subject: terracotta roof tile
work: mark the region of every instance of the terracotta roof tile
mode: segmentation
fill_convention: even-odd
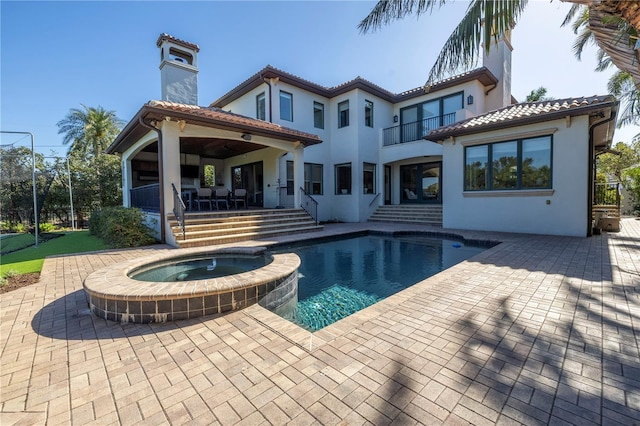
[[[198,53],[200,49],[198,45],[193,43],[188,42],[177,38],[166,33],[161,33],[157,40],[157,47],[161,47],[162,41],[167,40],[179,45],[195,50]]]
[[[169,112],[177,112],[218,123],[221,122],[238,125],[255,129],[257,131],[263,131],[274,132],[294,138],[300,138],[307,145],[321,142],[320,138],[316,135],[299,131],[268,122],[225,111],[215,107],[207,107],[156,100],[151,100],[146,105],[151,107]]]
[[[573,98],[516,104],[496,110],[446,126],[432,130],[424,139],[434,141],[439,141],[451,136],[476,133],[496,127],[510,127],[528,122],[537,122],[550,119],[555,115],[574,115],[578,112],[582,112],[586,107],[590,109],[595,106],[604,106],[608,103],[616,101],[611,95]]]

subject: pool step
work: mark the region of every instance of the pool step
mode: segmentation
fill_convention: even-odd
[[[404,205],[387,205],[379,206],[369,219],[369,221],[376,222],[385,222],[408,223],[420,224],[438,226],[442,226],[442,205]]]
[[[180,227],[172,214],[168,217],[171,228],[179,247],[193,247],[229,243],[254,239],[258,239],[288,234],[321,230],[323,227],[319,225],[302,209],[262,209],[260,210],[218,211],[210,212],[195,212],[186,214],[186,224],[184,237]]]

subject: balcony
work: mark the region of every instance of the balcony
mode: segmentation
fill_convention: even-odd
[[[421,139],[432,130],[439,127],[453,124],[456,120],[456,112],[428,118],[419,121],[407,123],[401,125],[383,129],[383,146],[389,146],[409,142],[417,141]]]

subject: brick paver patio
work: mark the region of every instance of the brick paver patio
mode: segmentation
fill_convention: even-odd
[[[585,238],[574,238],[459,232],[467,237],[500,240],[504,243],[312,335],[305,332],[256,305],[227,315],[151,325],[118,324],[99,319],[89,312],[81,281],[93,271],[117,262],[168,248],[164,246],[47,258],[39,283],[0,296],[1,330],[1,424],[247,424],[520,424],[640,424],[640,221],[625,218],[621,232]],[[323,234],[340,233],[348,229],[418,229],[412,226],[362,224],[327,226]]]

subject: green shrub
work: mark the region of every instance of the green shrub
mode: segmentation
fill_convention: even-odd
[[[51,232],[55,231],[55,227],[52,223],[46,222],[39,224],[39,231],[42,232]]]
[[[10,223],[9,226],[9,232],[14,233],[23,233],[27,232],[27,228],[23,223],[19,222],[14,222],[16,223]]]
[[[144,224],[144,215],[142,211],[136,208],[114,207],[110,207],[94,211],[89,220],[89,230],[90,234],[97,236],[107,243],[110,247],[115,248],[134,247],[152,244],[155,242],[152,230]]]

